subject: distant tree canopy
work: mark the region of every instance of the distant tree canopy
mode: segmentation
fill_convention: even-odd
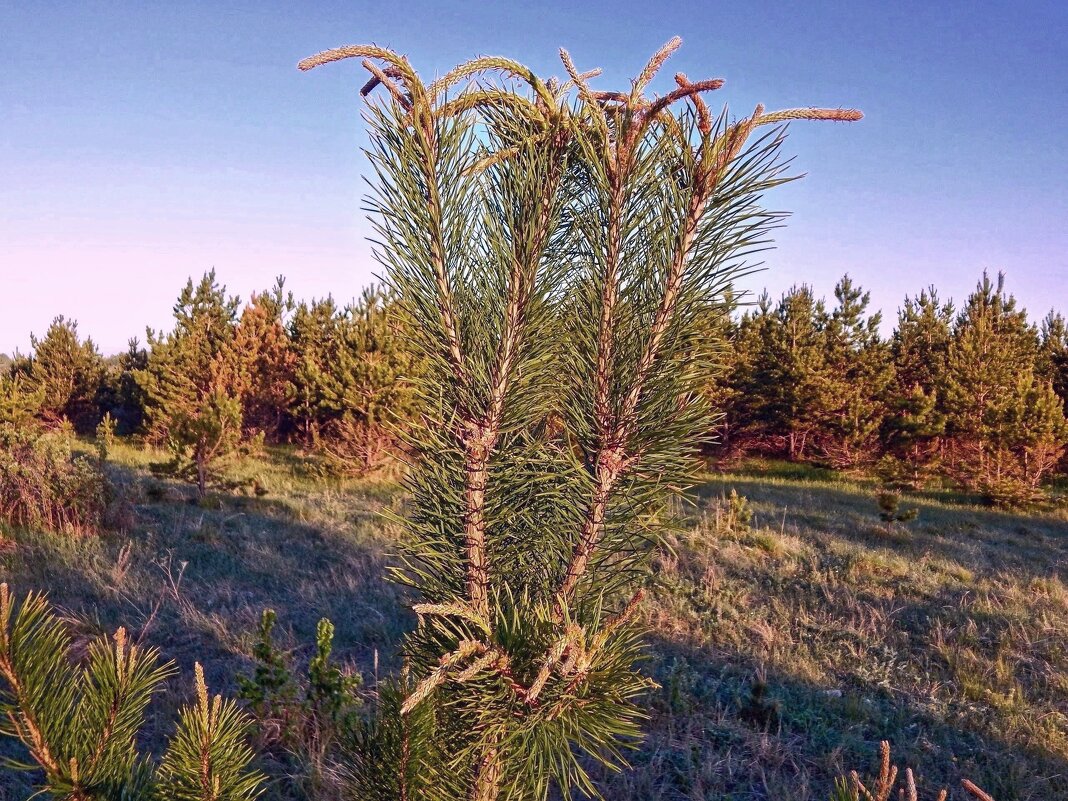
[[[704,337],[706,395],[719,414],[708,454],[727,459],[749,453],[809,461],[844,469],[877,469],[891,481],[917,486],[937,475],[1005,503],[1035,498],[1051,474],[1067,471],[1068,325],[1055,310],[1035,325],[1007,291],[1003,277],[984,276],[958,309],[930,287],[904,299],[890,337],[881,336],[882,316],[870,309],[870,296],[847,275],[837,284],[830,304],[802,284],[774,300],[766,294],[744,307],[734,293],[724,295],[728,314],[710,314]],[[418,413],[420,402],[412,387],[421,369],[389,295],[373,287],[345,306],[330,298],[296,302],[280,276],[272,288],[252,295],[247,305],[228,295],[212,273],[184,287],[174,309],[174,329],[167,334],[150,332],[145,346],[134,338],[124,353],[105,359],[90,339],[81,339],[76,322],[58,316],[27,356],[0,357],[0,424],[33,421],[48,428],[68,419],[80,433],[89,434],[107,413],[122,435],[140,435],[171,448],[206,478],[213,459],[248,444],[295,442],[321,457],[325,470],[359,473],[376,466],[393,445],[395,430]]]
[[[880,315],[867,313],[869,298],[846,275],[835,289],[835,306],[830,310],[805,286],[791,288],[774,304],[766,294],[724,334],[734,343],[733,355],[723,377],[725,413],[718,436],[720,456],[752,451],[814,461],[837,467],[879,466],[897,479],[916,484],[937,471],[1000,502],[1031,499],[1062,458],[1068,438],[1065,404],[1068,399],[1068,338],[1062,316],[1051,312],[1038,328],[1029,322],[999,275],[996,281],[985,275],[957,313],[932,287],[905,301],[889,342],[879,336]]]
[[[103,383],[105,369],[103,359],[91,339],[80,340],[76,322],[60,316],[55,318],[43,337],[39,338],[31,334],[32,353],[25,357],[17,356],[10,370],[23,378],[26,392],[37,397],[36,414],[48,424],[56,424],[65,419],[70,420],[79,432],[91,432],[100,420],[98,394]]]

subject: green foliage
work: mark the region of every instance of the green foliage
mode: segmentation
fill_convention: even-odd
[[[273,720],[278,722],[284,734],[290,731],[292,725],[291,714],[297,705],[298,688],[287,656],[275,646],[272,633],[276,622],[276,612],[266,608],[262,613],[252,654],[255,661],[255,669],[251,677],[241,675],[237,677],[240,698],[248,703],[259,720]]]
[[[44,432],[32,426],[0,425],[0,523],[10,526],[79,536],[100,533],[106,526],[109,503],[112,499],[113,491],[97,460],[72,454],[70,433],[63,430]]]
[[[362,677],[357,673],[347,674],[331,658],[335,628],[331,621],[325,618],[318,621],[316,633],[316,652],[309,662],[306,699],[313,716],[319,723],[321,729],[324,724],[334,728],[351,723],[354,712],[361,704],[357,693],[362,684]]]
[[[92,432],[99,419],[97,399],[104,382],[105,370],[103,360],[91,339],[80,341],[76,322],[59,315],[52,323],[41,340],[31,334],[33,351],[30,356],[16,361],[13,370],[22,374],[25,378],[27,391],[40,399],[35,413],[47,424],[54,425],[65,419],[70,420],[77,430],[84,433]]]
[[[919,512],[918,508],[913,507],[907,508],[901,508],[901,493],[889,490],[879,491],[876,497],[877,505],[879,509],[880,519],[887,524],[888,531],[896,522],[909,522],[918,518]]]
[[[945,403],[948,433],[953,437],[955,463],[963,479],[997,502],[1012,503],[1030,500],[1044,478],[1058,462],[1068,441],[1068,426],[1062,402],[1049,382],[1036,375],[1040,337],[1010,294],[1006,294],[1002,275],[995,286],[986,274],[959,314],[949,347],[945,383]]]
[[[151,350],[146,368],[134,374],[146,398],[148,420],[153,437],[170,448],[180,466],[188,466],[194,471],[200,496],[204,497],[211,463],[235,451],[241,439],[242,413],[237,352],[234,346],[238,298],[227,297],[225,288],[217,284],[212,270],[196,286],[190,279],[174,307],[175,329],[168,335],[147,334]]]
[[[766,294],[727,331],[734,345],[723,382],[705,393],[727,406],[720,429],[726,439],[721,454],[732,455],[751,450],[850,468],[876,466],[877,474],[899,486],[919,489],[931,478],[943,475],[1001,505],[1017,505],[1040,500],[1043,485],[1065,455],[1064,374],[1068,341],[1063,319],[1051,312],[1038,331],[1004,288],[1003,276],[994,284],[986,275],[958,314],[952,304],[941,302],[933,286],[905,302],[889,343],[879,336],[879,314],[867,315],[868,296],[846,276],[835,287],[836,304],[831,311],[805,286],[792,288],[774,305]]]
[[[296,359],[285,324],[286,315],[292,311],[295,305],[291,295],[284,293],[284,279],[279,275],[273,290],[255,295],[243,310],[235,328],[233,347],[235,363],[234,393],[240,396],[242,404],[242,425],[246,439],[260,434],[272,441],[279,441],[285,432],[290,409],[295,397],[294,375]]]
[[[272,638],[277,614],[268,608],[262,614],[253,651],[256,664],[253,676],[237,676],[240,697],[249,703],[260,725],[260,741],[264,746],[280,748],[292,782],[314,797],[337,784],[335,765],[342,742],[351,741],[354,731],[362,725],[359,713],[363,701],[358,694],[363,681],[359,674],[346,672],[331,659],[334,633],[333,623],[322,618],[317,625],[315,652],[308,663],[306,676],[299,676],[294,670],[290,654],[279,649]]]
[[[740,323],[739,340],[748,351],[733,379],[737,384],[746,427],[751,435],[785,443],[785,450],[792,459],[801,459],[809,452],[827,410],[833,403],[826,335],[829,318],[822,300],[817,300],[808,286],[792,287],[773,308],[767,295],[762,297],[755,311],[746,315]]]
[[[835,467],[857,467],[875,462],[880,449],[879,437],[886,415],[885,398],[894,376],[887,345],[880,338],[881,313],[867,314],[871,295],[858,288],[847,275],[836,286],[834,292],[837,303],[827,322],[826,335],[827,390],[820,396],[828,401],[817,439],[819,448],[827,460]]]
[[[744,495],[740,495],[736,489],[732,488],[728,497],[728,508],[731,518],[735,525],[743,529],[749,528],[752,522],[753,516],[753,510],[749,501]]]
[[[116,422],[108,411],[101,420],[96,429],[95,436],[95,444],[98,456],[101,462],[107,461],[109,455],[114,449],[116,433]]]
[[[145,370],[148,364],[148,351],[142,346],[136,337],[129,340],[127,350],[108,361],[108,373],[99,398],[100,410],[114,418],[116,434],[126,436],[141,433],[145,420],[146,397],[143,390],[137,380],[137,372]]]
[[[1040,327],[1040,345],[1036,371],[1038,377],[1042,380],[1050,383],[1058,396],[1064,403],[1068,405],[1068,327],[1062,314],[1051,311],[1043,320]]]
[[[276,621],[276,612],[268,608],[262,614],[253,651],[256,666],[252,677],[238,676],[241,698],[249,702],[259,718],[280,722],[284,737],[305,735],[309,726],[319,732],[349,727],[353,721],[353,716],[362,703],[358,693],[363,681],[359,674],[346,672],[331,659],[334,631],[332,622],[324,618],[317,625],[315,651],[309,662],[306,676],[302,681],[294,674],[290,656],[277,648],[272,634]]]
[[[160,664],[158,650],[131,643],[124,629],[117,630],[111,643],[102,638],[90,642],[84,668],[74,664],[70,634],[42,596],[30,593],[21,604],[15,604],[6,583],[0,586],[0,710],[5,720],[0,733],[20,742],[26,754],[25,761],[11,762],[10,768],[39,771],[42,777],[38,792],[59,799],[86,801],[123,801],[127,799],[199,801],[244,801],[260,795],[262,778],[248,767],[254,755],[245,743],[250,723],[231,701],[209,697],[200,666],[196,665],[196,700],[181,710],[177,726],[159,763],[139,752],[137,743],[151,698],[176,671],[171,663]]]
[[[372,758],[358,756],[352,767],[361,790],[394,775],[383,797],[485,801],[596,793],[588,765],[620,766],[644,716],[637,702],[650,684],[635,667],[643,649],[636,618],[652,550],[670,526],[669,502],[689,480],[715,415],[704,392],[716,346],[703,338],[712,315],[724,313],[732,283],[781,217],[760,207],[762,192],[782,183],[781,127],[759,135],[754,129],[795,118],[857,119],[856,112],[806,110],[731,120],[726,111],[714,118],[699,96],[720,82],[690,83],[680,76],[678,91],[662,100],[645,100],[645,87],[679,42],[674,40],[652,59],[629,93],[603,105],[563,54],[572,81],[562,88],[505,59],[477,59],[427,87],[402,57],[377,47],[347,48],[307,60],[305,68],[358,54],[385,66],[369,68],[392,98],[370,106],[371,213],[396,312],[422,370],[415,380],[422,418],[404,437],[414,463],[406,482],[411,495],[399,579],[418,590],[420,625],[404,642],[405,674],[366,731]],[[672,104],[689,99],[693,109],[677,112]]]
[[[415,413],[415,392],[411,382],[420,370],[415,351],[409,347],[393,299],[382,289],[368,288],[354,304],[338,310],[331,298],[297,306],[289,327],[296,360],[294,413],[301,436],[323,454],[325,464],[334,474],[361,475],[381,465],[394,443],[390,431],[407,426]]]
[[[24,376],[17,373],[6,375],[0,375],[0,425],[11,425],[24,426],[30,424],[40,407],[43,397],[43,390],[39,387],[30,389]]]

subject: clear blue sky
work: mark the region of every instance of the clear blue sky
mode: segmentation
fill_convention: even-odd
[[[680,69],[693,77],[725,77],[728,85],[717,94],[742,112],[761,100],[771,108],[812,104],[861,107],[867,119],[855,125],[797,124],[788,147],[807,179],[777,192],[770,205],[795,212],[764,272],[748,281],[749,289],[779,292],[794,282],[809,282],[828,296],[837,277],[848,270],[891,317],[905,295],[933,282],[947,295],[963,298],[984,268],[1008,272],[1009,287],[1037,318],[1052,306],[1068,311],[1068,15],[1062,2],[983,3],[965,2],[644,3],[634,2],[466,3],[231,3],[4,3],[0,8],[0,345],[0,352],[27,348],[29,331],[42,332],[56,313],[76,318],[106,353],[116,351],[147,325],[167,326],[174,297],[187,276],[212,268],[243,298],[284,272],[297,296],[354,297],[373,273],[359,201],[364,164],[357,89],[365,78],[355,61],[298,74],[296,61],[326,47],[371,41],[401,49],[428,77],[480,52],[510,55],[548,75],[561,73],[555,50],[566,45],[582,68],[603,66],[602,87],[620,88],[663,41],[678,33],[685,41],[663,78]]]

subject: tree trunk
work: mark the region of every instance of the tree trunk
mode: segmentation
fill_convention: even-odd
[[[203,454],[198,453],[196,457],[197,475],[198,497],[202,500],[206,495],[206,459]]]

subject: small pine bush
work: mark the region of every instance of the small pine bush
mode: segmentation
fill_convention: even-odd
[[[880,518],[887,526],[888,530],[892,529],[894,524],[900,522],[907,522],[917,519],[919,512],[917,507],[901,508],[901,494],[895,491],[887,490],[879,492],[876,499],[880,512]]]
[[[247,744],[250,720],[233,702],[209,695],[200,664],[195,669],[195,700],[180,710],[176,727],[160,760],[138,750],[137,742],[152,698],[176,672],[173,663],[160,663],[158,650],[131,643],[124,629],[117,630],[110,642],[102,637],[91,643],[83,666],[75,663],[70,633],[42,595],[31,593],[18,605],[6,584],[0,584],[0,719],[0,735],[20,742],[26,756],[9,767],[40,772],[38,793],[62,801],[251,801],[262,793],[262,777],[250,767],[254,754]]]
[[[105,462],[114,449],[116,433],[116,421],[108,411],[101,420],[96,429],[95,444],[98,456],[101,462]]]
[[[350,739],[359,722],[361,675],[344,671],[332,658],[334,626],[327,618],[320,620],[317,627],[315,652],[309,661],[306,674],[302,677],[294,670],[292,656],[277,645],[273,633],[277,618],[274,610],[266,609],[262,614],[253,651],[255,666],[252,676],[238,676],[239,696],[249,704],[260,725],[260,742],[267,748],[281,751],[290,768],[287,772],[293,780],[317,789],[333,781],[335,772],[328,767],[337,761],[338,741]]]

